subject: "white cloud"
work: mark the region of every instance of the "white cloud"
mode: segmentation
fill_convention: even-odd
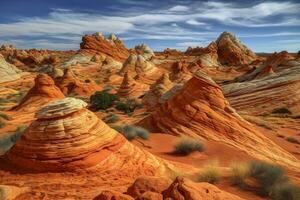
[[[193,25],[206,25],[206,23],[200,22],[196,20],[192,19],[185,22],[188,24]]]
[[[175,12],[184,12],[189,10],[190,8],[186,6],[178,5],[176,6],[172,7],[168,10],[170,11]]]

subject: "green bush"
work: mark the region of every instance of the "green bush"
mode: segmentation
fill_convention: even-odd
[[[96,110],[104,110],[109,108],[113,106],[115,101],[119,100],[118,99],[118,96],[115,94],[111,94],[106,91],[98,91],[90,97],[90,99],[91,107]]]
[[[292,114],[292,112],[287,108],[283,108],[285,107],[281,108],[277,108],[272,111],[272,113],[277,114]]]
[[[129,113],[135,112],[134,111],[134,110],[142,106],[141,104],[137,103],[135,99],[126,99],[125,102],[119,101],[121,102],[117,102],[115,108],[128,114]]]
[[[202,152],[204,149],[204,145],[200,141],[190,138],[183,138],[175,145],[174,149],[174,153],[177,154],[184,155],[188,155],[193,152],[197,151]]]
[[[213,184],[214,184],[220,181],[221,173],[220,175],[219,164],[217,161],[213,161],[204,167],[202,172],[198,175],[197,180],[199,182],[207,182]]]
[[[271,191],[273,186],[278,183],[282,183],[288,181],[288,178],[284,175],[284,171],[281,167],[277,166],[267,163],[259,161],[252,161],[250,164],[250,176],[256,179],[260,184],[262,188],[262,194],[267,195],[269,195]]]
[[[231,164],[230,168],[231,168],[232,177],[231,177],[234,184],[242,186],[244,185],[245,181],[250,175],[250,167],[249,163],[245,162],[243,164],[243,162],[241,163],[235,163]]]
[[[105,122],[108,123],[113,123],[119,120],[119,118],[116,114],[112,113],[109,113],[104,119]]]
[[[115,126],[111,127],[113,128],[119,132],[124,135],[124,137],[130,141],[134,139],[139,138],[146,140],[149,139],[150,134],[149,131],[141,127],[130,125],[126,125],[122,126]]]
[[[271,191],[270,196],[273,200],[299,200],[300,198],[300,188],[297,187],[287,182],[283,183],[279,182],[281,183],[276,184],[273,186]]]
[[[286,140],[292,143],[299,144],[300,144],[300,141],[297,139],[293,137],[287,137]]]

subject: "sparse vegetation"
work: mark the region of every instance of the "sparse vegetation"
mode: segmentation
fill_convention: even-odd
[[[150,134],[149,131],[141,127],[132,125],[126,125],[122,126],[112,126],[112,128],[113,128],[122,134],[130,141],[134,139],[140,138],[145,140],[149,139]]]
[[[251,161],[253,162],[241,163],[235,163],[231,166],[233,183],[241,187],[242,188],[246,186],[250,187],[252,186],[247,185],[246,180],[249,178],[255,179],[259,184],[261,189],[260,191],[262,195],[267,196],[274,200],[295,200],[299,199],[300,195],[300,189],[289,182],[289,178],[285,174],[284,170],[280,167],[269,163],[258,161]]]
[[[281,108],[277,108],[272,111],[273,114],[281,114],[290,115],[293,113],[287,108],[283,107]]]
[[[127,98],[124,102],[121,101],[117,102],[115,107],[119,110],[124,112],[128,114],[129,113],[135,112],[134,111],[135,109],[141,107],[142,105],[138,103],[135,99],[131,99]]]
[[[220,181],[220,176],[221,178],[218,162],[215,161],[211,163],[204,167],[203,171],[200,173],[197,179],[198,182],[207,182],[213,184],[214,184]]]
[[[101,91],[98,91],[93,94],[90,98],[91,107],[96,110],[104,110],[113,106],[115,101],[119,100],[118,99],[118,96],[115,94],[111,94],[109,93],[105,90]]]
[[[296,138],[289,136],[291,137],[287,137],[286,140],[292,143],[296,144],[300,144],[300,141]]]
[[[197,151],[202,152],[204,150],[204,146],[203,143],[195,139],[189,138],[182,138],[175,146],[174,152],[175,154],[184,155],[188,155],[193,152]]]
[[[109,113],[104,119],[105,122],[108,123],[113,123],[119,120],[119,118],[116,114],[112,113]]]
[[[230,167],[231,168],[232,178],[233,183],[237,185],[242,186],[244,185],[246,179],[249,178],[250,174],[250,167],[249,163],[245,162],[241,162],[243,163],[232,163]]]

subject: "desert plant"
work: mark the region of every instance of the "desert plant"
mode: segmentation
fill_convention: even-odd
[[[250,164],[250,175],[251,177],[256,179],[260,184],[262,188],[262,194],[267,195],[269,195],[273,186],[277,183],[280,183],[288,181],[288,178],[284,175],[284,171],[281,167],[277,166],[267,163],[259,161],[252,161]]]
[[[292,112],[287,108],[283,107],[281,108],[277,108],[272,111],[273,114],[292,114]]]
[[[249,163],[245,162],[240,162],[242,163],[232,163],[230,167],[231,168],[232,178],[233,183],[242,186],[245,182],[245,181],[250,175],[250,167]]]
[[[135,109],[141,107],[141,104],[137,103],[135,99],[131,99],[127,98],[123,103],[123,101],[117,102],[115,107],[119,110],[124,112],[128,114],[129,113],[135,112],[134,111]]]
[[[175,145],[174,149],[174,153],[177,154],[184,155],[188,155],[193,152],[197,151],[202,152],[204,150],[204,146],[203,143],[195,139],[189,138],[183,138]]]
[[[282,182],[275,184],[272,188],[270,193],[270,197],[274,200],[296,200],[300,199],[300,188],[297,187],[293,185],[288,182],[280,183]]]
[[[203,170],[199,175],[197,178],[197,181],[200,182],[207,182],[213,184],[219,182],[220,178],[220,171],[218,166],[219,166],[218,162],[214,161],[205,166]]]
[[[118,96],[115,94],[111,94],[104,90],[105,91],[98,91],[93,94],[90,98],[91,107],[96,110],[104,110],[113,106],[114,102],[118,100]]]
[[[112,113],[109,113],[104,119],[105,122],[108,123],[113,123],[119,120],[119,118],[116,114]]]
[[[141,127],[132,125],[126,125],[122,126],[113,126],[113,128],[119,132],[124,135],[124,137],[130,141],[134,139],[139,138],[146,140],[149,138],[149,131]]]
[[[286,140],[292,143],[299,144],[300,144],[300,142],[297,138],[291,137],[287,137]]]

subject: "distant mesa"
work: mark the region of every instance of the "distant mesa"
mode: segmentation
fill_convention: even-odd
[[[220,87],[210,78],[201,72],[197,72],[174,96],[158,107],[154,113],[147,119],[144,122],[151,124],[151,127],[156,127],[161,131],[167,133],[180,136],[186,136],[208,140],[218,141],[234,147],[249,154],[249,155],[259,159],[276,162],[289,167],[299,168],[299,163],[296,158],[285,151],[268,139],[253,126],[238,115],[225,98]]]
[[[96,33],[92,35],[86,35],[82,37],[82,41],[80,45],[80,52],[94,55],[95,54],[103,54],[109,56],[118,61],[123,62],[127,59],[130,53],[123,43],[118,37],[113,34],[110,34],[108,38],[106,38],[100,33]]]
[[[60,99],[64,98],[64,95],[60,89],[56,86],[54,81],[51,77],[46,74],[38,74],[35,79],[35,85],[30,89],[26,95],[21,101],[18,106],[17,106],[12,110],[21,111],[35,111],[40,108],[40,106],[44,105],[54,100]]]
[[[107,125],[92,112],[86,109],[87,104],[81,100],[69,97],[60,100],[54,101],[43,107],[36,113],[37,120],[32,123],[26,130],[20,139],[6,155],[7,161],[20,168],[35,171],[74,171],[92,167],[100,173],[108,170],[121,178],[121,176],[127,177],[136,177],[140,174],[149,175],[166,175],[176,169],[173,165],[131,144],[123,136]],[[121,165],[123,170],[120,170]]]
[[[0,83],[2,83],[17,80],[21,78],[22,71],[18,69],[18,68],[13,65],[8,63],[3,56],[3,55],[0,54],[0,77],[1,75]]]

